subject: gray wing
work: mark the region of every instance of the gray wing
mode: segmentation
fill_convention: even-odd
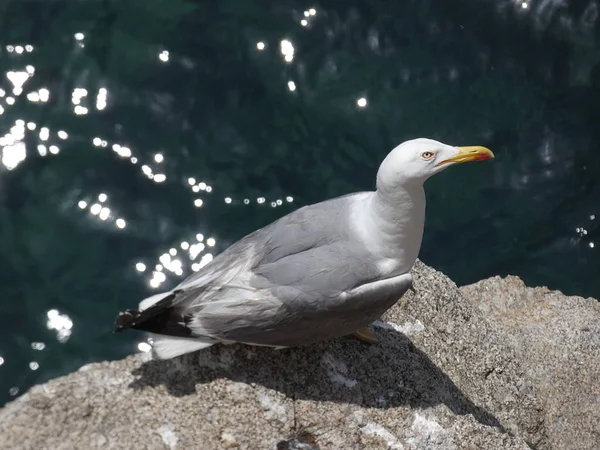
[[[255,284],[259,289],[256,296],[250,300],[254,305],[252,309],[242,305],[204,318],[204,324],[227,340],[263,345],[284,346],[303,345],[352,333],[377,319],[404,295],[412,283],[412,276],[408,274],[385,280],[378,280],[378,275],[361,251],[352,250],[338,243],[309,250],[257,267]],[[229,327],[227,321],[233,319],[234,325]]]
[[[242,238],[213,259],[211,263],[182,282],[176,289],[183,289],[190,292],[194,289],[228,284],[228,278],[234,278],[237,271],[246,268],[254,272],[267,265],[275,263],[285,258],[319,248],[347,242],[352,239],[348,227],[349,205],[355,196],[367,194],[359,192],[303,207]]]

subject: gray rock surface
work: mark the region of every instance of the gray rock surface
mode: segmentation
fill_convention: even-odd
[[[524,369],[527,377],[535,386],[542,400],[548,447],[555,450],[586,449],[600,449],[600,302],[575,296],[568,297],[557,291],[551,291],[546,288],[528,288],[518,277],[510,276],[505,279],[494,277],[460,289],[465,296],[509,341]]]
[[[598,449],[598,395],[597,371],[600,364],[598,353],[598,304],[592,299],[585,300],[554,293],[556,320],[564,313],[577,330],[556,322],[534,320],[545,315],[539,295],[549,295],[543,290],[533,290],[498,277],[460,290],[447,277],[419,262],[414,268],[415,290],[390,310],[375,329],[379,344],[369,345],[348,337],[304,348],[280,350],[242,346],[219,346],[169,361],[147,361],[148,354],[135,355],[120,361],[89,364],[76,372],[35,387],[0,410],[0,449],[9,449],[277,449],[281,450],[428,449]],[[497,318],[490,310],[512,305],[503,293],[507,281],[515,286],[509,293],[513,303],[530,302],[531,314],[522,318],[516,307],[512,321]],[[529,357],[529,352],[539,356],[544,370],[536,370],[535,356]],[[552,383],[560,383],[570,388],[558,393]],[[572,403],[562,415],[557,412],[565,401]],[[533,339],[533,333],[546,339]]]

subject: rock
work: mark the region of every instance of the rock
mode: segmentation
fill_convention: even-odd
[[[567,314],[570,325],[535,319],[548,316],[533,291],[521,285],[509,291],[505,284],[516,281],[496,278],[460,290],[446,276],[418,262],[414,270],[416,291],[403,298],[373,327],[379,342],[372,346],[348,337],[302,348],[279,350],[238,345],[218,346],[169,361],[148,361],[148,354],[138,354],[119,361],[89,364],[74,373],[35,387],[0,410],[0,449],[220,449],[335,450],[382,449],[531,449],[592,448],[590,439],[598,436],[598,379],[592,386],[598,365],[598,304],[554,293],[555,313]],[[529,302],[532,314],[519,320],[496,317],[491,309],[512,307],[519,302]],[[572,364],[566,376],[555,363],[536,371],[536,359],[548,353],[548,360]],[[561,416],[554,416],[563,401],[572,402]],[[570,387],[558,393],[554,382]],[[534,332],[544,339],[525,339]],[[578,404],[586,407],[577,416]],[[556,429],[558,422],[566,429]]]
[[[461,291],[498,331],[506,337],[525,371],[526,378],[536,389],[543,402],[543,418],[547,432],[547,446],[553,450],[582,449],[596,450],[600,447],[600,304],[597,300],[565,295],[545,288],[528,288],[518,277],[510,276],[504,279],[495,277],[461,288]]]

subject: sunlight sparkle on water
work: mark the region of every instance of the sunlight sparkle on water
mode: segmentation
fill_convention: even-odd
[[[107,89],[105,88],[100,88],[97,95],[96,102],[96,107],[98,110],[102,110],[106,107],[107,103]]]
[[[40,351],[44,350],[46,346],[44,342],[32,342],[31,345],[31,347],[33,350]]]
[[[161,261],[161,265],[167,266],[170,262],[171,259],[169,253],[163,253],[159,258],[160,263]]]
[[[113,144],[111,149],[121,157],[124,158],[129,158],[133,155],[131,149],[125,146],[122,146],[118,144]]]
[[[367,106],[367,99],[363,97],[357,100],[357,106],[363,108]]]
[[[47,321],[46,325],[49,330],[56,330],[57,336],[57,340],[62,343],[66,342],[71,335],[72,331],[73,323],[69,317],[65,314],[60,314],[58,310],[52,309],[47,312]]]
[[[294,56],[294,50],[295,52],[293,45],[289,40],[285,39],[283,40],[282,40],[280,44],[280,49],[283,56],[284,54],[284,58],[286,62],[290,62],[293,60]]]
[[[26,157],[26,147],[23,141],[25,134],[25,122],[22,120],[17,120],[14,125],[6,135],[0,137],[0,154],[1,158],[0,159],[3,164],[8,170],[12,170],[18,166]]]
[[[190,246],[189,251],[189,258],[192,260],[196,259],[197,256],[205,249],[205,245],[202,243],[197,243]]]
[[[49,99],[50,94],[49,90],[45,88],[42,88],[38,90],[39,100],[43,102],[47,102]]]
[[[110,209],[106,207],[102,207],[100,212],[99,214],[99,218],[104,221],[108,219],[110,215]]]
[[[39,139],[43,141],[44,141],[48,140],[49,136],[49,129],[46,127],[42,127],[40,130],[39,135]]]
[[[162,282],[163,283],[166,279],[166,275],[162,272],[156,271],[153,272],[153,277],[150,281],[150,286],[154,288],[158,288]]]
[[[27,71],[7,71],[6,76],[12,84],[14,89],[18,89],[22,88],[25,82],[29,79],[30,75]]]
[[[140,272],[144,272],[146,269],[146,265],[144,263],[140,262],[139,261],[136,265],[136,270]]]
[[[264,50],[265,48],[265,43],[263,42],[258,42],[256,45],[257,49],[260,51]]]
[[[87,96],[88,92],[85,88],[75,88],[72,93],[72,102],[75,106],[74,111],[77,115],[87,114],[87,108],[80,105],[83,98]]]
[[[101,212],[102,208],[102,207],[100,204],[96,203],[92,205],[90,209],[91,214],[96,215],[97,215]]]
[[[124,229],[126,226],[126,221],[124,219],[120,218],[119,217],[116,221],[116,226],[121,229]]]

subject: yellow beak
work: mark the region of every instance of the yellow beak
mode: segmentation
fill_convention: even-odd
[[[452,157],[442,161],[435,166],[438,166],[449,163],[461,163],[473,161],[480,161],[494,158],[494,155],[492,151],[485,147],[479,146],[467,146],[463,147],[458,147],[459,153]]]

